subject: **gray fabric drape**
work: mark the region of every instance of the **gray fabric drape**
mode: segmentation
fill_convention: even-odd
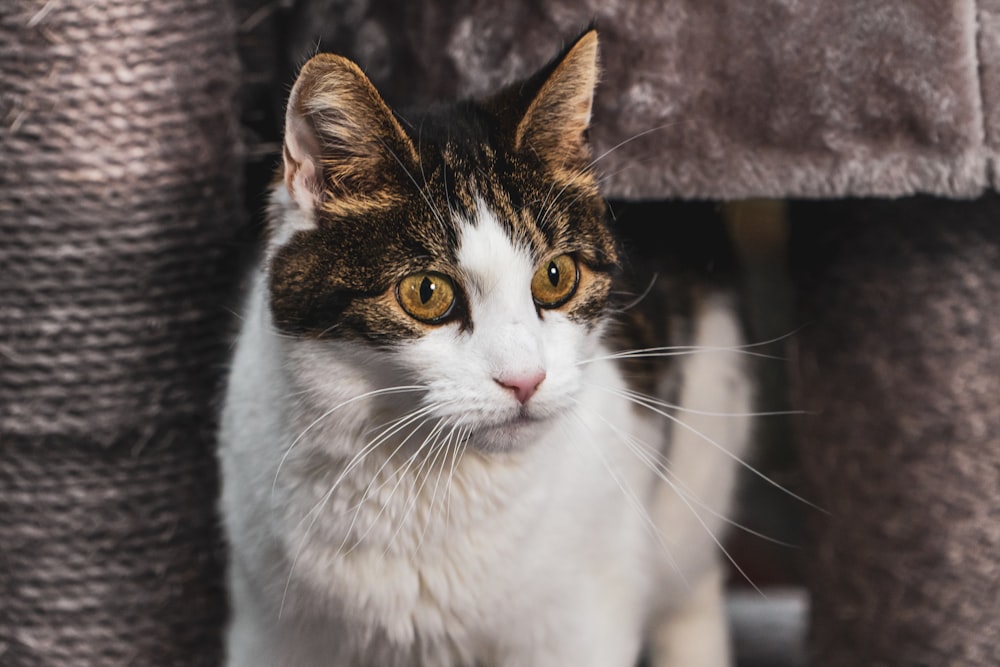
[[[424,1],[300,0],[290,18],[290,65],[300,64],[316,45],[357,58],[392,105],[491,90],[497,84],[531,71],[557,50],[556,46],[595,19],[600,32],[604,75],[597,95],[593,136],[597,156],[612,150],[601,162],[608,196],[634,198],[701,198],[881,196],[927,193],[968,198],[996,185],[1000,123],[1000,3],[995,0],[847,0],[820,2],[804,0],[609,2],[602,0]]]

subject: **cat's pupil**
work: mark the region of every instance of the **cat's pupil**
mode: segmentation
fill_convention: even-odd
[[[559,272],[558,268],[552,260],[549,265],[547,270],[548,274],[548,278],[550,282],[553,287],[557,287],[559,284]]]
[[[419,293],[421,301],[424,304],[428,303],[432,297],[435,287],[434,283],[428,277],[424,277],[419,288]]]

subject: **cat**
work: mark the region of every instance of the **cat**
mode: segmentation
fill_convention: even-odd
[[[599,189],[588,135],[598,70],[598,34],[590,29],[536,74],[490,96],[404,115],[393,113],[357,65],[339,56],[320,53],[303,66],[288,100],[281,176],[271,192],[269,237],[253,277],[225,393],[220,430],[221,512],[230,550],[228,573],[231,613],[226,646],[228,666],[626,667],[645,657],[653,667],[721,667],[731,662],[725,623],[719,544],[740,459],[747,447],[752,385],[740,353],[744,337],[733,294],[707,285],[691,290],[681,311],[671,312],[658,282],[632,304],[620,303],[623,257]],[[643,332],[663,337],[633,352]]]

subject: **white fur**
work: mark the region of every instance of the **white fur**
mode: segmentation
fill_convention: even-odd
[[[311,208],[304,209],[294,201],[287,188],[281,187],[276,189],[271,198],[270,207],[271,219],[280,219],[283,223],[272,230],[268,240],[266,256],[269,261],[277,250],[288,242],[295,233],[315,228],[315,216]]]
[[[746,445],[745,419],[678,413],[692,431],[635,407],[615,393],[626,388],[613,361],[578,362],[607,354],[596,337],[555,310],[537,314],[529,296],[534,262],[527,251],[513,246],[495,220],[485,213],[462,233],[460,258],[474,326],[470,332],[445,324],[394,353],[374,352],[359,342],[294,340],[274,333],[263,276],[257,276],[236,350],[222,420],[223,517],[230,542],[231,625],[226,644],[231,667],[453,665],[631,667],[646,639],[651,639],[656,667],[723,667],[728,659],[718,586],[717,549],[708,531],[719,534],[722,522],[703,507],[725,515],[736,464],[707,440],[712,439],[738,457]],[[747,413],[750,392],[735,352],[709,351],[685,357],[684,404],[700,410]],[[707,299],[696,324],[696,344],[723,347],[740,344],[739,328],[726,299]],[[684,501],[624,444],[626,436],[659,451],[672,438],[671,471],[690,497]],[[548,374],[522,414],[519,402],[493,380],[499,373],[540,368]],[[386,440],[352,469],[356,455],[390,420],[431,403],[439,405]],[[438,441],[463,433],[473,440],[459,455],[455,449],[415,452],[441,418]],[[428,389],[355,400],[360,395],[384,387],[418,384]],[[408,459],[413,467],[393,476]]]

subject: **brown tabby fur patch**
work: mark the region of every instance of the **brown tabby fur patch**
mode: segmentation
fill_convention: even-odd
[[[296,233],[275,255],[269,268],[272,309],[277,327],[287,333],[312,337],[362,337],[379,343],[422,336],[428,326],[408,317],[394,301],[394,286],[409,273],[430,270],[456,277],[460,225],[475,224],[480,206],[486,206],[516,243],[530,249],[538,266],[556,254],[573,253],[582,267],[579,291],[562,309],[577,322],[595,324],[605,312],[618,253],[592,171],[585,135],[596,71],[596,33],[588,32],[542,71],[488,99],[465,101],[403,116],[393,115],[355,64],[335,56],[319,56],[305,66],[288,111],[315,133],[316,163],[322,166],[323,182],[315,212],[316,228]],[[452,317],[466,329],[474,326],[460,282],[456,281],[459,299]]]

